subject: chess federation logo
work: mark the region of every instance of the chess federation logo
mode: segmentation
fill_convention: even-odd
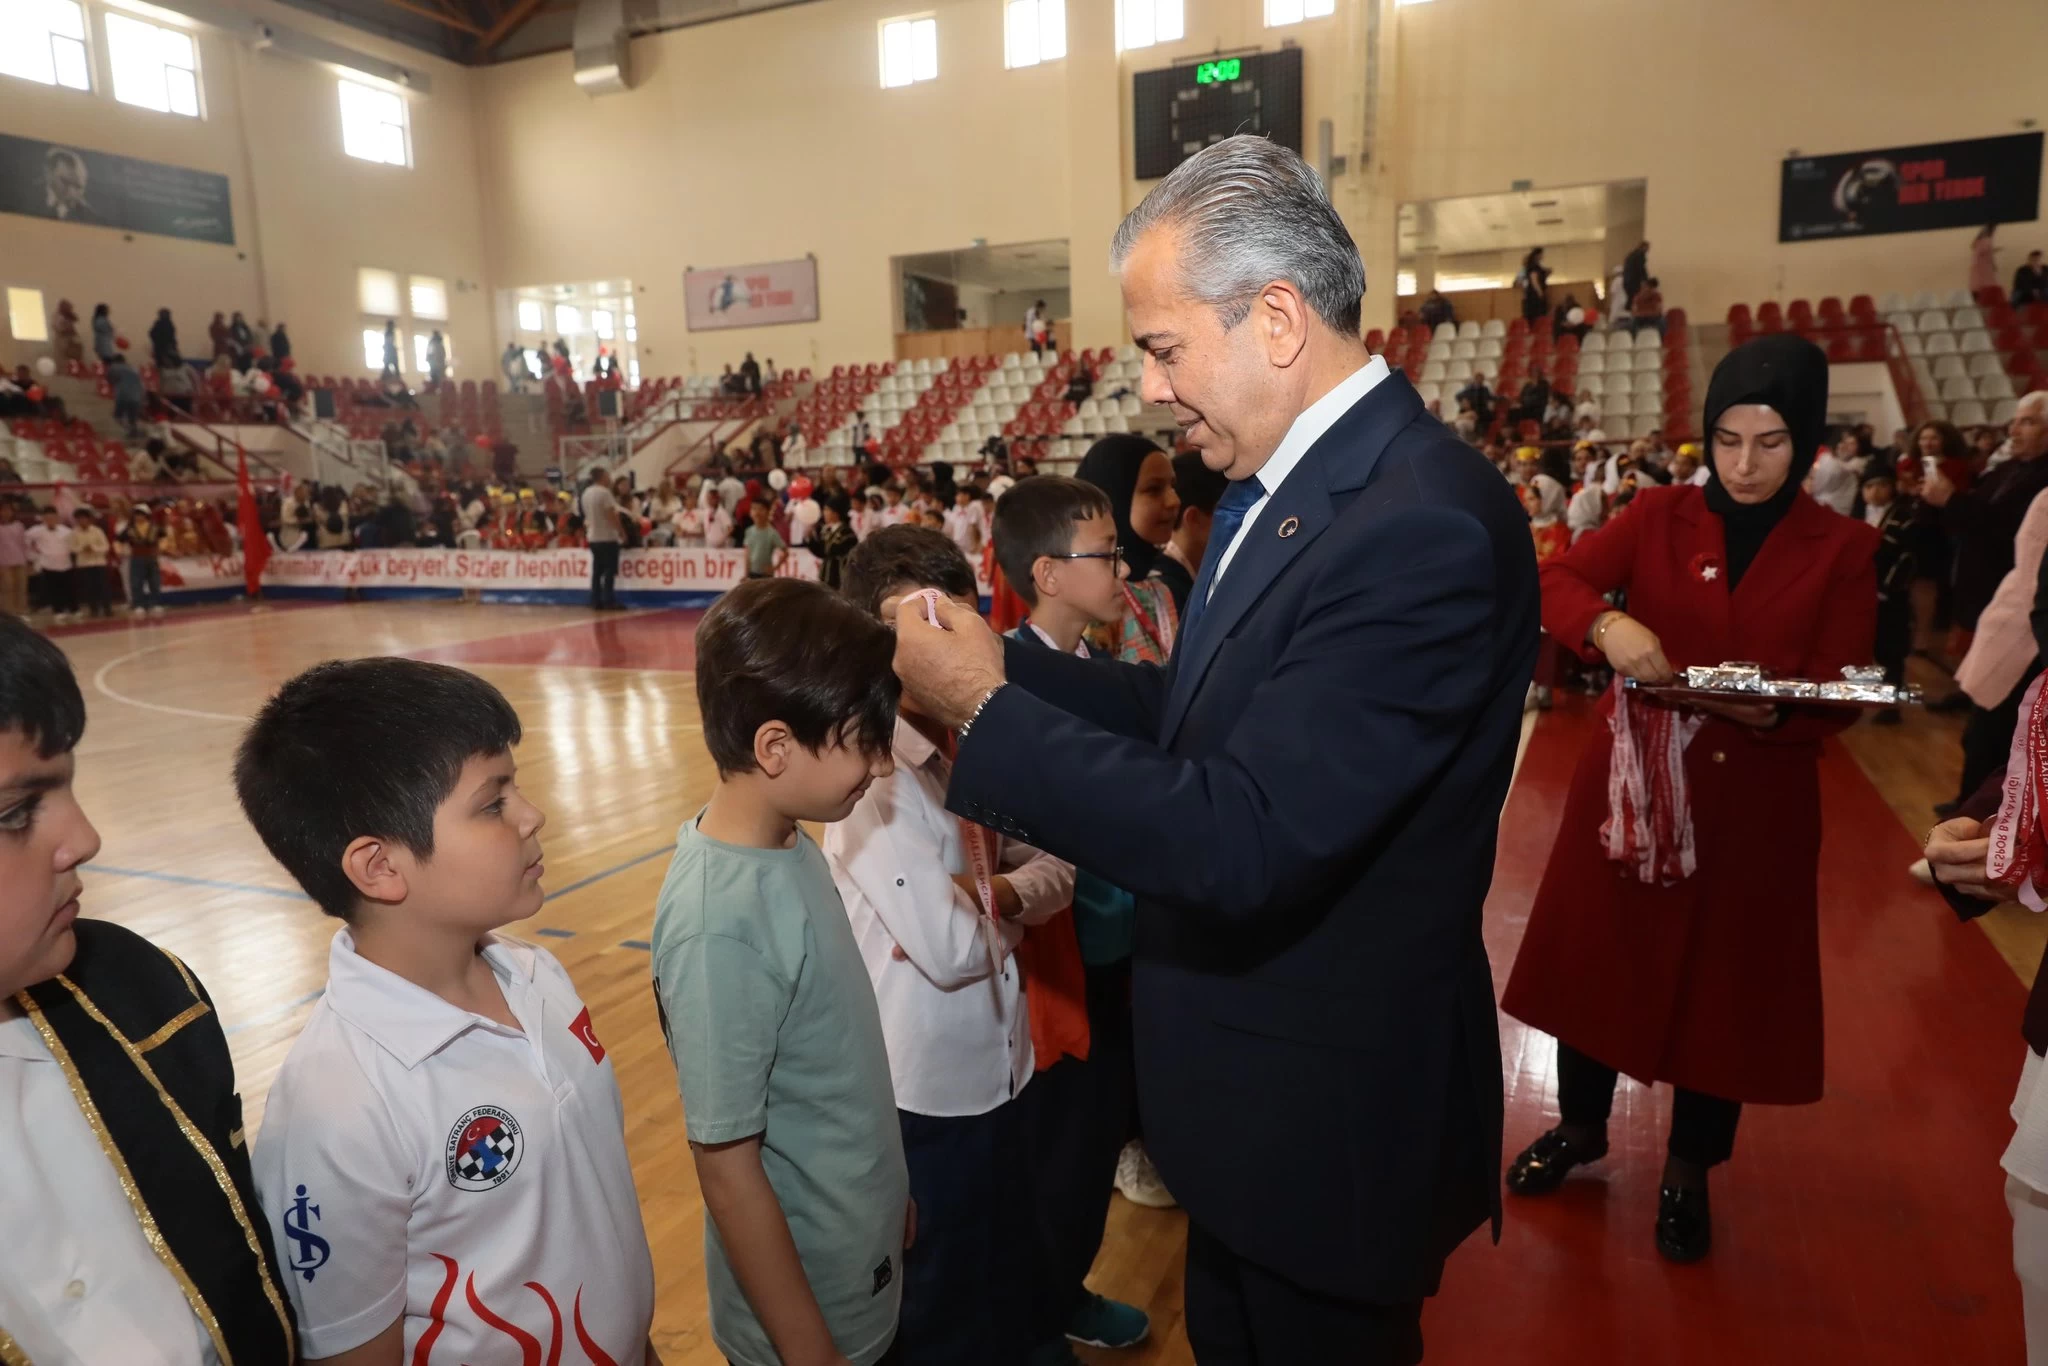
[[[312,1225],[321,1219],[320,1205],[310,1203],[306,1185],[297,1185],[295,1202],[285,1209],[283,1219],[285,1233],[291,1244],[289,1266],[309,1283],[314,1280],[317,1270],[326,1264],[331,1254],[330,1243],[312,1231]]]
[[[518,1167],[523,1147],[522,1131],[516,1119],[502,1108],[486,1105],[469,1110],[456,1121],[446,1142],[445,1161],[447,1179],[454,1188],[465,1191],[492,1190],[507,1181]]]

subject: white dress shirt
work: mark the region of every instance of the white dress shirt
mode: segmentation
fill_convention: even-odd
[[[1280,488],[1303,456],[1338,420],[1391,373],[1383,357],[1377,355],[1297,416],[1278,447],[1256,474],[1264,493],[1251,507],[1236,534],[1222,554],[1210,584],[1210,597],[1276,491]]]
[[[939,1117],[986,1114],[1021,1092],[1036,1068],[1023,987],[1011,953],[1027,925],[1042,923],[1072,903],[1073,867],[1025,844],[983,832],[994,854],[992,870],[1006,873],[1022,905],[1019,921],[1002,925],[1004,959],[993,973],[978,900],[951,880],[972,871],[958,818],[944,808],[951,763],[927,738],[899,716],[894,741],[895,772],[874,782],[849,817],[825,828],[824,851],[873,984],[899,1109]]]
[[[0,1324],[37,1366],[91,1366],[119,1362],[215,1366],[218,1355],[170,1272],[151,1250],[134,1210],[60,1069],[30,1018],[0,1021],[0,1158],[7,1170],[0,1182],[0,1227],[16,1235],[0,1239]]]

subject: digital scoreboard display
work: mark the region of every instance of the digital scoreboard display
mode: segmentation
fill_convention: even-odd
[[[1302,50],[1287,49],[1216,59],[1134,75],[1134,128],[1135,176],[1140,179],[1162,178],[1189,155],[1239,132],[1267,136],[1298,152],[1303,150]]]

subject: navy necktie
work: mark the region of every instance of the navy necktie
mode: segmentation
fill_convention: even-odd
[[[1214,509],[1208,546],[1200,573],[1190,593],[1179,636],[1183,642],[1192,640],[1199,621],[1205,610],[1222,558],[1236,536],[1251,508],[1265,496],[1265,488],[1255,476],[1231,483]]]

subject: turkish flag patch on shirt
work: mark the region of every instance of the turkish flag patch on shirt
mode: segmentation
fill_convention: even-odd
[[[606,1055],[604,1047],[596,1035],[591,1020],[589,1009],[586,1005],[570,1025],[570,1030],[589,1052],[596,1063],[601,1063]]]

